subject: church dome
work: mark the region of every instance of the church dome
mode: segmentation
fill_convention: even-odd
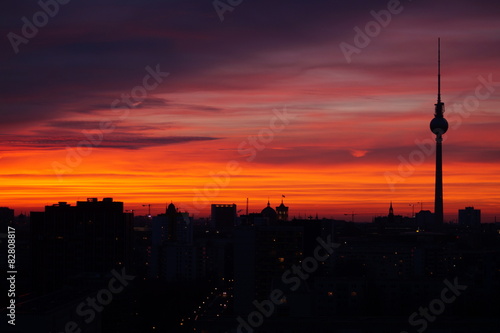
[[[271,207],[269,201],[268,202],[267,207],[262,210],[261,214],[265,217],[267,217],[271,219],[276,219],[277,215],[276,211]]]

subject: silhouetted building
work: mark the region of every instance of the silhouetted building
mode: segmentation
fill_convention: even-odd
[[[278,218],[277,212],[270,206],[270,202],[268,200],[267,206],[261,211],[262,217],[266,220],[268,225],[272,225],[275,224]]]
[[[391,201],[389,210],[388,219],[388,223],[389,223],[393,224],[395,221],[393,208],[392,203],[392,201]]]
[[[276,226],[243,226],[235,228],[234,271],[235,312],[244,313],[251,311],[253,305],[251,301],[266,299],[273,288],[273,284],[281,279],[284,271],[290,268],[294,264],[298,264],[303,257],[304,247],[304,230],[303,226],[274,225]]]
[[[241,215],[240,217],[241,221],[241,225],[245,225],[252,226],[252,225],[259,226],[267,225],[268,223],[268,219],[263,217],[264,216],[260,213],[250,213],[247,215]]]
[[[415,218],[415,219],[417,226],[422,227],[429,227],[433,225],[435,220],[434,215],[431,211],[427,210],[421,210],[420,212],[416,213]]]
[[[6,207],[0,207],[0,226],[4,227],[10,224],[14,219],[14,210]],[[3,230],[6,228],[2,229]]]
[[[212,233],[213,234],[206,234],[204,238],[198,237],[196,238],[195,242],[197,250],[197,265],[196,263],[197,277],[200,279],[216,281],[227,281],[233,277],[233,239]]]
[[[481,211],[477,209],[474,209],[474,207],[465,207],[465,209],[460,209],[458,212],[458,221],[459,225],[471,227],[476,227],[480,226],[481,222]]]
[[[403,222],[407,224],[409,223],[409,219],[404,217],[401,215],[396,215],[395,216],[393,206],[391,201],[389,209],[389,212],[387,216],[380,216],[373,218],[373,222],[379,225],[379,230],[384,230],[386,227],[391,226],[389,227],[399,226],[403,224]]]
[[[178,211],[173,203],[168,205],[165,214],[160,214],[152,218],[152,245],[161,245],[169,243],[174,243],[191,244],[193,240],[193,228],[190,217],[187,212],[182,213]]]
[[[176,242],[178,238],[177,236],[178,213],[173,203],[170,203],[167,208],[165,218],[166,216],[167,234],[167,242],[171,242],[172,243]]]
[[[141,277],[147,276],[149,273],[149,267],[151,260],[152,232],[152,228],[151,219],[147,216],[137,216],[134,218],[133,237],[133,265],[136,269],[137,275]]]
[[[216,229],[220,231],[232,231],[235,225],[237,214],[237,208],[236,204],[211,204],[211,216],[212,222]]]
[[[34,284],[36,290],[43,293],[55,290],[67,284],[79,284],[86,277],[92,276],[98,278],[110,273],[111,270],[123,266],[132,272],[131,261],[133,213],[123,213],[123,202],[114,202],[112,198],[104,198],[101,202],[94,198],[90,198],[85,201],[78,201],[76,207],[64,202],[45,207],[45,212],[32,212],[30,230],[32,249]]]
[[[151,259],[150,266],[150,276],[156,278],[168,281],[191,281],[197,279],[197,248],[193,243],[193,224],[187,212],[179,212],[173,203],[168,205],[165,215],[164,213],[153,218]]]
[[[278,221],[287,221],[288,219],[288,211],[289,207],[285,206],[282,199],[280,206],[276,207],[276,210]]]

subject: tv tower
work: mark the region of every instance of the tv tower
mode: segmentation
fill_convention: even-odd
[[[441,89],[440,58],[440,40],[438,37],[438,93],[437,102],[435,105],[435,112],[434,117],[430,123],[430,129],[436,136],[436,163],[435,186],[435,208],[434,212],[436,224],[443,224],[443,193],[442,170],[442,135],[445,134],[448,128],[448,121],[443,117],[444,109],[444,103],[441,102]]]

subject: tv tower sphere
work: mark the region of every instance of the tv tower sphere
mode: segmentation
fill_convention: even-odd
[[[446,119],[441,115],[441,117],[437,117],[437,116],[431,120],[430,124],[430,128],[432,132],[436,135],[441,135],[445,134],[448,129],[448,123]]]

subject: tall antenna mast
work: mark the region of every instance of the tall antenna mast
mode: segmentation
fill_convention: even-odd
[[[438,38],[438,104],[441,103],[441,80],[440,67],[441,63],[440,58],[440,38]]]

